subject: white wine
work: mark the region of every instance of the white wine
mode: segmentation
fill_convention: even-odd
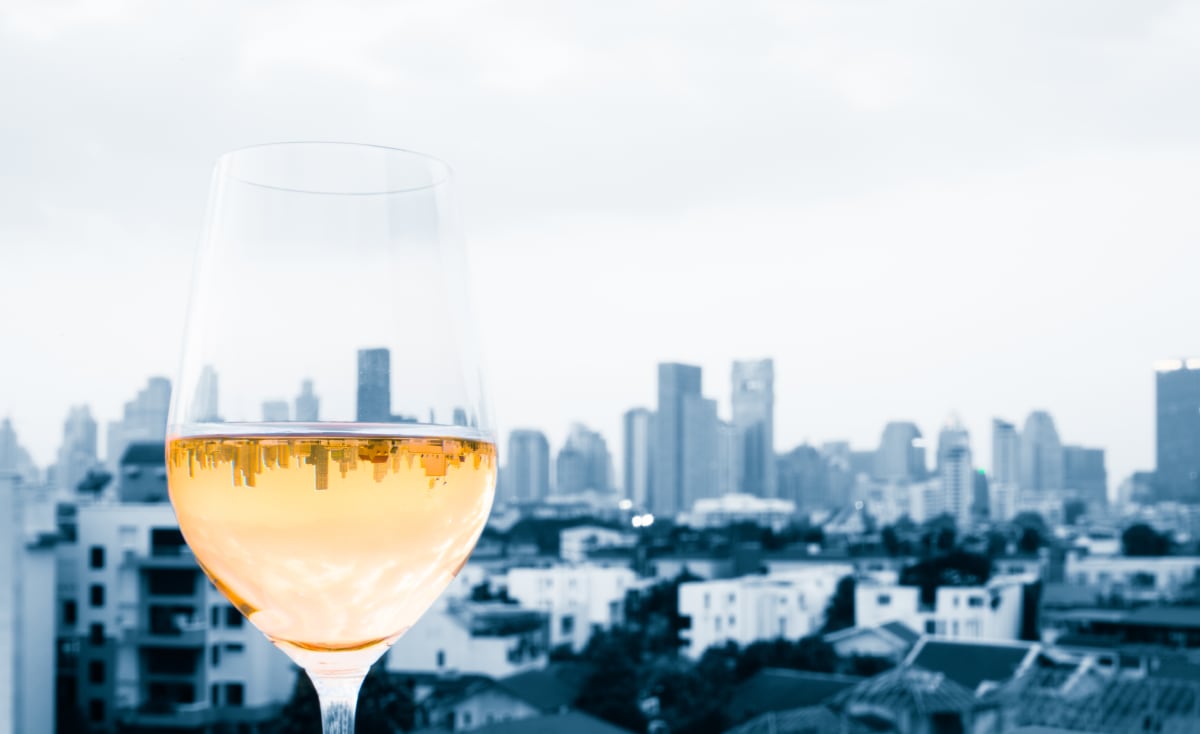
[[[414,624],[464,565],[481,533],[491,507],[496,478],[496,450],[492,443],[468,439],[429,437],[282,435],[232,435],[172,438],[168,450],[168,478],[172,502],[186,540],[214,584],[268,637],[291,654],[294,649],[321,652],[360,650],[390,644]]]

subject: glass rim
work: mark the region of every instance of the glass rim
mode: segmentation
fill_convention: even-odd
[[[334,140],[290,140],[254,144],[227,151],[218,157],[216,167],[219,174],[233,181],[251,186],[283,192],[329,196],[384,196],[417,192],[436,188],[449,182],[452,176],[452,168],[445,161],[432,155],[409,149],[377,144]],[[424,184],[391,189],[352,191],[336,191],[282,186],[248,179],[233,173],[231,164],[237,157],[271,148],[336,148],[369,149],[424,162],[432,175],[432,181]]]

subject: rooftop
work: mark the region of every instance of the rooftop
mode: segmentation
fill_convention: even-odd
[[[934,672],[907,664],[867,679],[852,687],[835,694],[829,701],[830,707],[836,710],[844,710],[863,705],[895,711],[902,710],[915,711],[922,716],[942,712],[961,712],[973,710],[977,705],[975,695],[969,690],[940,672]]]
[[[504,722],[473,729],[476,734],[632,734],[626,730],[581,712],[573,711],[565,713]]]
[[[907,663],[931,671],[942,673],[965,688],[974,691],[985,681],[1000,683],[1011,680],[1037,645],[1029,642],[964,642],[935,638],[926,638],[918,644],[908,658]]]
[[[777,712],[816,705],[831,696],[862,681],[862,677],[817,673],[766,667],[736,687],[725,709],[732,720],[737,721],[768,712]]]

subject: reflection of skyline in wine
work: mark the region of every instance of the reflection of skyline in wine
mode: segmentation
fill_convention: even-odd
[[[459,468],[468,463],[473,470],[494,468],[495,449],[492,444],[479,441],[445,438],[409,438],[399,441],[393,437],[239,436],[178,439],[171,442],[168,459],[172,469],[187,469],[190,478],[201,472],[228,467],[234,487],[256,487],[262,474],[270,470],[310,466],[314,469],[314,490],[328,490],[331,467],[343,478],[359,471],[359,463],[370,464],[374,482],[381,483],[390,474],[412,474],[415,462],[429,480],[429,488],[433,489],[450,468]]]

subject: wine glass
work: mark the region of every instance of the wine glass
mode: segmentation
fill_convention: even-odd
[[[308,673],[319,695],[325,734],[352,732],[358,690],[368,669],[432,604],[464,564],[483,530],[493,499],[497,463],[494,428],[487,408],[468,295],[466,266],[452,209],[450,171],[441,161],[413,152],[356,143],[268,143],[223,155],[214,173],[204,239],[198,256],[180,374],[169,420],[167,458],[170,495],[182,532],[208,577],[251,622]]]

